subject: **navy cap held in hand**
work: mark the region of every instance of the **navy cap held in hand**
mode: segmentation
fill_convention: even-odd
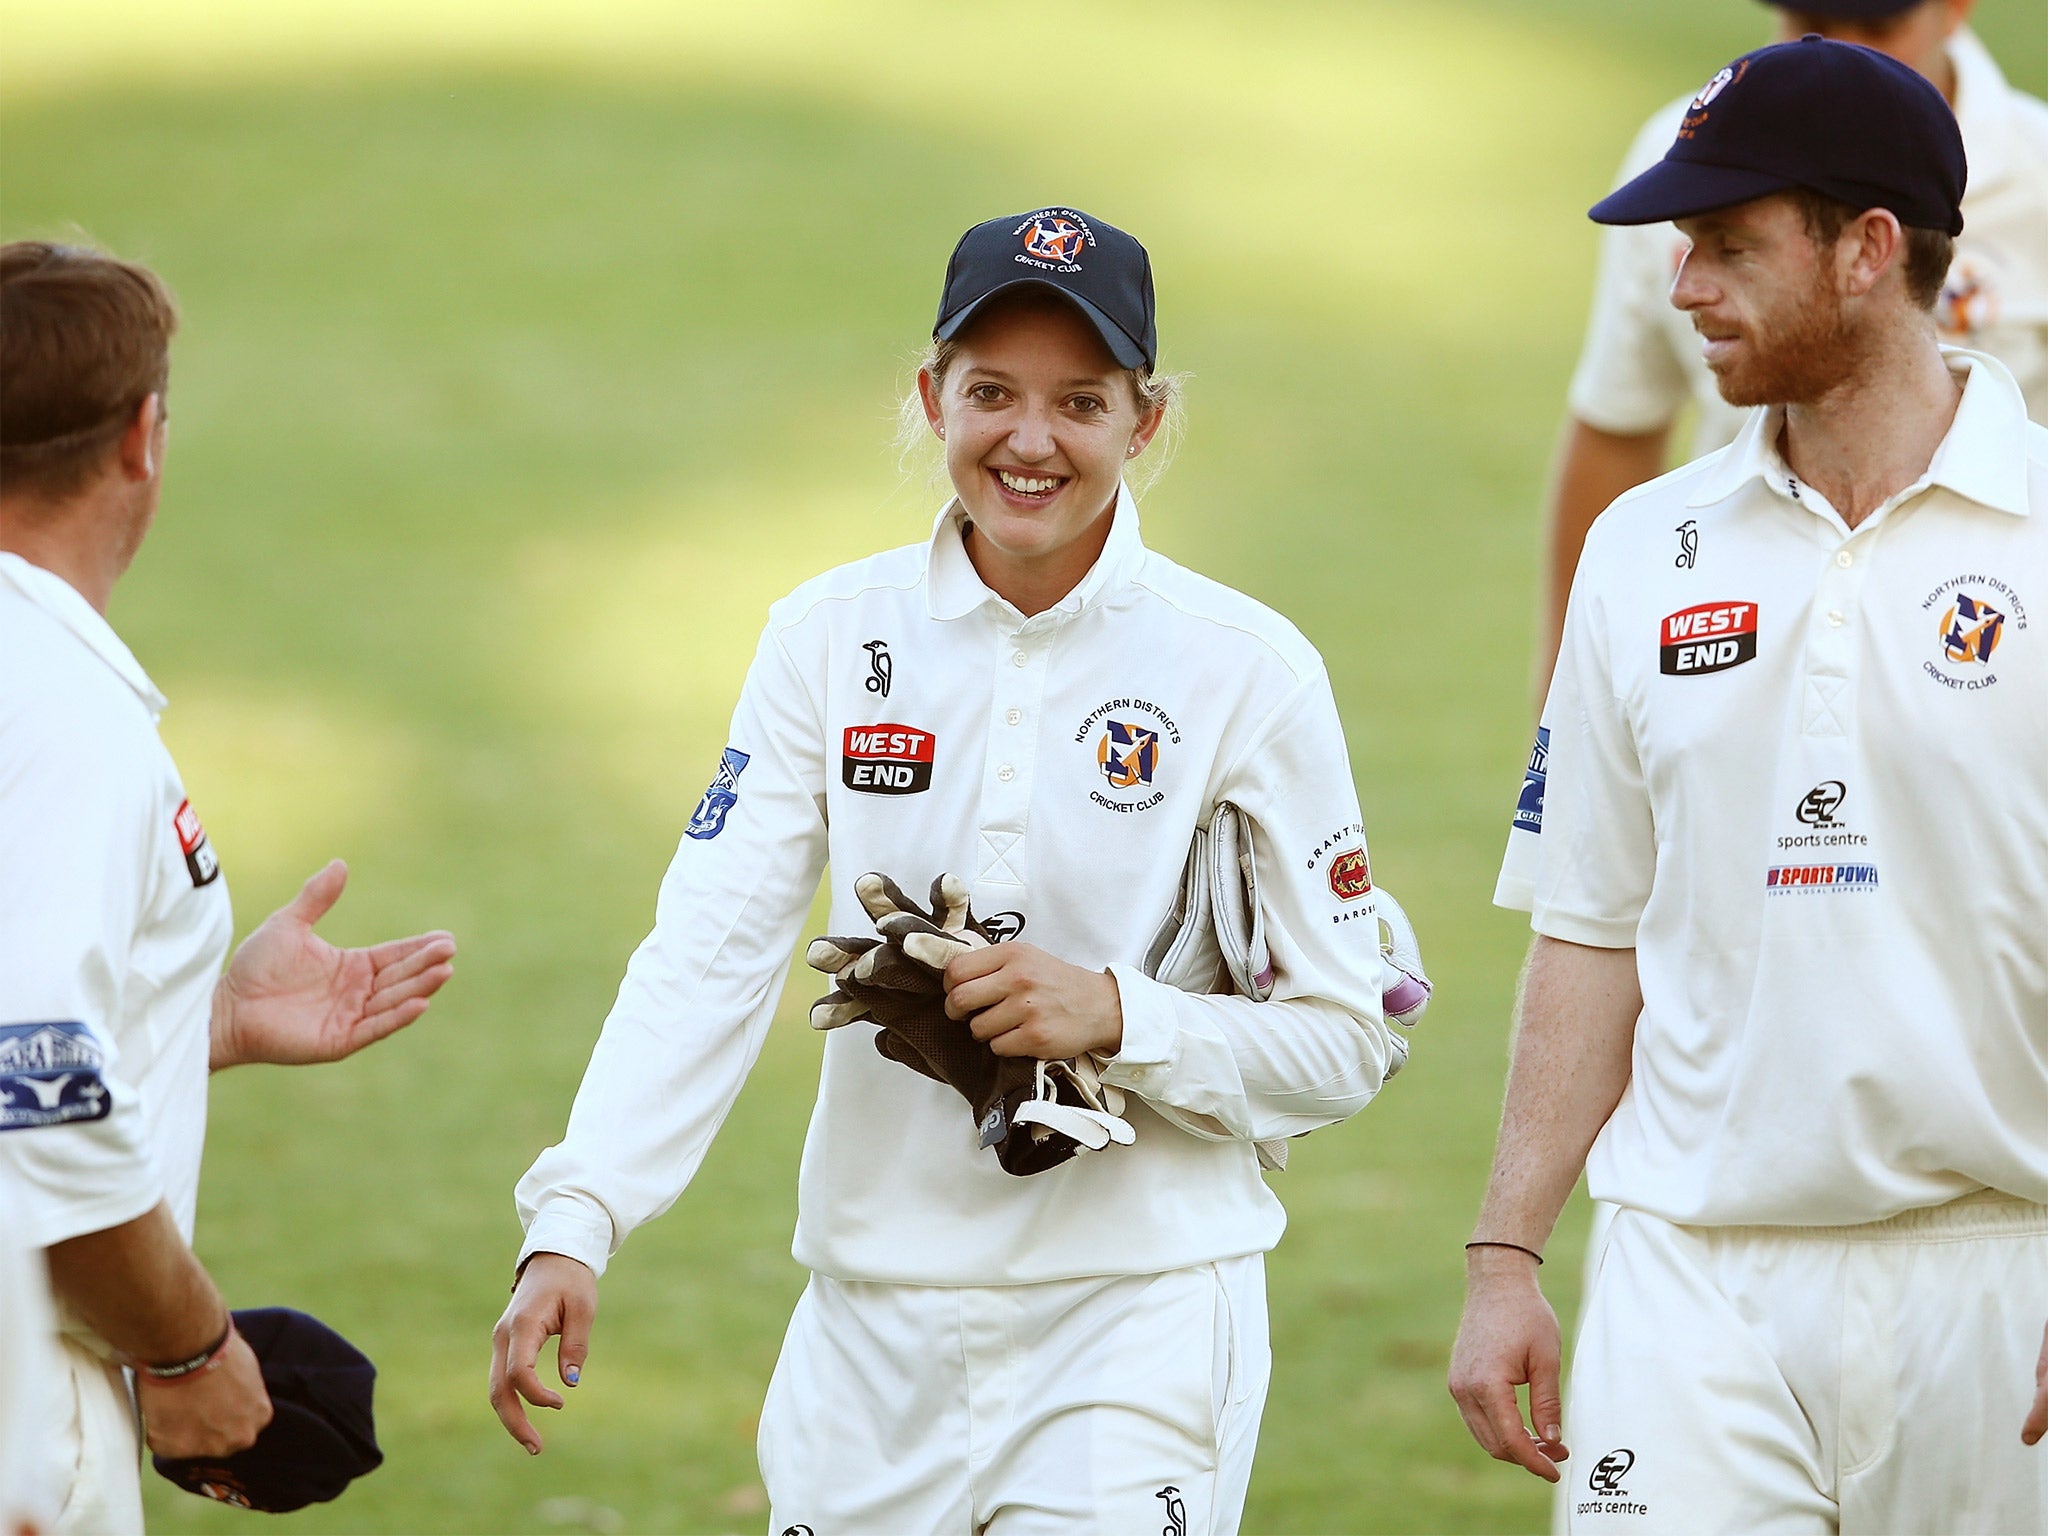
[[[1960,234],[1967,167],[1957,119],[1937,89],[1910,67],[1872,49],[1811,36],[1747,53],[1722,70],[1694,97],[1666,157],[1592,207],[1590,217],[1601,224],[1649,224],[1706,213],[1799,186],[1863,210],[1886,208],[1906,226]]]
[[[185,1489],[228,1504],[264,1512],[285,1512],[337,1497],[353,1479],[374,1470],[384,1460],[375,1440],[372,1398],[376,1367],[343,1337],[307,1314],[286,1308],[235,1310],[234,1324],[258,1358],[275,1414],[252,1446],[229,1457],[152,1459],[157,1472]]]
[[[1064,295],[1090,321],[1119,365],[1126,368],[1154,367],[1158,355],[1150,258],[1135,237],[1071,208],[1049,207],[980,223],[963,234],[949,261],[933,337],[944,341],[957,335],[991,297],[1021,286],[1043,286]]]

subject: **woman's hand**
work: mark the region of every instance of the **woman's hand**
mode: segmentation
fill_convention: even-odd
[[[535,1368],[540,1350],[548,1336],[560,1334],[557,1368],[564,1385],[575,1387],[587,1357],[589,1335],[597,1307],[597,1278],[586,1264],[563,1255],[538,1251],[526,1263],[506,1309],[494,1329],[489,1399],[509,1434],[535,1456],[544,1448],[520,1400],[551,1409],[561,1409],[566,1399],[542,1384]]]
[[[1119,991],[1112,974],[1071,965],[1028,943],[1010,942],[965,952],[950,960],[945,969],[946,1011],[953,1019],[969,1021],[973,1036],[988,1043],[997,1055],[1064,1061],[1090,1051],[1112,1054],[1122,1046],[1123,1024]]]

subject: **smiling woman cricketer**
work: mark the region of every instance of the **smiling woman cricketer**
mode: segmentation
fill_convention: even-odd
[[[1270,1373],[1262,1255],[1280,1239],[1285,1212],[1262,1178],[1253,1143],[1339,1122],[1372,1099],[1401,1054],[1382,1017],[1379,937],[1358,802],[1329,681],[1317,651],[1278,614],[1145,548],[1125,469],[1155,441],[1173,397],[1157,358],[1150,260],[1135,238],[1072,209],[1047,208],[971,228],[953,252],[916,405],[943,447],[953,491],[928,540],[826,572],[772,607],[716,777],[686,831],[578,1093],[567,1131],[520,1183],[521,1276],[496,1334],[491,1397],[513,1438],[541,1450],[522,1403],[562,1405],[534,1370],[544,1339],[558,1333],[564,1384],[582,1377],[600,1273],[631,1231],[670,1206],[691,1178],[764,1042],[794,939],[829,860],[833,933],[867,930],[855,879],[876,870],[917,891],[943,871],[959,876],[1000,941],[947,967],[945,1013],[1001,1056],[1056,1061],[1096,1052],[1135,1138],[1023,1178],[1005,1173],[958,1094],[880,1053],[867,1023],[830,1032],[802,1162],[794,1256],[811,1271],[766,1397],[758,1447],[776,1533],[1235,1532]],[[1248,816],[1275,976],[1269,999],[1185,993],[1148,977],[1141,962],[1176,898],[1192,835],[1226,799]]]

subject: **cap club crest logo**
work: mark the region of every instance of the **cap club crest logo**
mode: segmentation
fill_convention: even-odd
[[[1959,592],[1954,603],[1948,608],[1941,621],[1941,641],[1944,658],[1951,662],[1988,664],[2002,637],[2005,615],[1981,599]]]
[[[1125,722],[1110,720],[1098,744],[1097,755],[1099,765],[1112,788],[1125,789],[1152,784],[1159,758],[1159,732]]]
[[[1087,238],[1087,232],[1081,224],[1061,214],[1048,211],[1036,214],[1024,228],[1024,253],[1041,261],[1078,267],[1078,262]]]
[[[1723,67],[1693,99],[1691,105],[1694,110],[1704,109],[1716,99],[1736,77],[1735,70],[1731,67]]]

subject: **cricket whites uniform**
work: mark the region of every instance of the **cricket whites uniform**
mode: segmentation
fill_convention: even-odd
[[[1965,393],[1927,472],[1852,530],[1779,456],[1780,410],[1754,412],[1732,446],[1627,494],[1593,526],[1569,607],[1561,657],[1519,804],[1496,897],[1559,941],[1635,951],[1643,997],[1627,1089],[1589,1154],[1589,1192],[1620,1207],[1586,1301],[1566,1422],[1573,1531],[2012,1531],[2048,1529],[2048,1456],[2020,1444],[2048,1302],[2048,633],[2048,444],[2006,368],[1982,354],[1944,349]]]
[[[166,1201],[187,1238],[192,1231],[205,1124],[211,997],[233,926],[226,883],[156,728],[164,699],[102,617],[63,579],[11,554],[0,553],[0,866],[8,875],[0,887],[0,1170],[25,1243],[36,1248],[125,1223]],[[103,1345],[75,1323],[65,1326],[61,1347],[69,1371],[56,1417],[68,1497],[59,1532],[140,1531],[139,1446],[128,1386]]]
[[[1126,1030],[1106,1079],[1128,1090],[1135,1139],[1024,1179],[1002,1173],[959,1095],[878,1055],[866,1024],[830,1032],[801,1167],[795,1257],[813,1272],[768,1394],[760,1439],[775,1528],[829,1532],[1234,1531],[1269,1372],[1261,1256],[1279,1240],[1285,1213],[1259,1174],[1252,1140],[1299,1134],[1344,1119],[1375,1095],[1395,1054],[1381,1016],[1379,939],[1359,808],[1326,670],[1299,632],[1261,605],[1146,550],[1126,491],[1098,563],[1062,603],[1028,619],[984,586],[965,553],[957,503],[941,514],[931,540],[828,572],[775,605],[735,715],[730,743],[663,882],[654,931],[635,954],[580,1088],[564,1142],[542,1154],[517,1191],[529,1253],[562,1252],[600,1271],[634,1227],[666,1210],[689,1181],[763,1044],[790,950],[829,856],[832,933],[868,931],[852,882],[877,869],[915,892],[944,870],[969,880],[976,914],[1068,961],[1114,974]],[[1140,961],[1175,897],[1192,833],[1225,798],[1250,816],[1277,982],[1272,1002],[1186,994],[1147,978]],[[1167,1122],[1151,1104],[1218,1121],[1230,1137],[1206,1140]]]
[[[1944,342],[1987,352],[2002,361],[2019,382],[2034,420],[2048,422],[2048,105],[2011,87],[1977,36],[1963,28],[1946,45],[1956,76],[1955,110],[1968,154],[1969,184],[1962,203],[1965,224],[1937,311]],[[1698,410],[1691,454],[1703,455],[1732,441],[1748,413],[1721,400],[1689,317],[1670,303],[1669,293],[1688,242],[1671,223],[1613,226],[1603,231],[1599,270],[1584,347],[1569,390],[1569,410],[1578,421],[1607,432],[1631,436],[1666,428],[1690,400]],[[1689,103],[1681,99],[1652,116],[1634,142],[1617,181],[1625,183],[1658,160],[1672,142]]]

